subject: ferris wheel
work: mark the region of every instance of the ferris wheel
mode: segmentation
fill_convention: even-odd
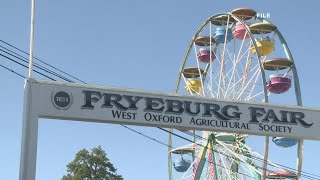
[[[210,17],[202,24],[193,37],[188,47],[180,68],[176,88],[177,93],[236,101],[245,101],[256,102],[289,104],[301,106],[302,104],[298,77],[293,58],[286,42],[276,25],[264,19],[258,17],[255,10],[244,8],[239,8],[230,12],[217,14]],[[299,179],[301,174],[303,140],[293,139],[282,137],[264,137],[264,151],[262,155],[246,144],[246,140],[253,137],[248,135],[219,132],[196,131],[188,129],[172,129],[169,138],[169,153],[168,157],[169,179],[215,180],[230,179],[234,180],[241,179]],[[288,170],[269,160],[269,138],[280,148],[298,148],[298,160],[296,170]],[[192,143],[186,144],[171,134],[188,134]]]

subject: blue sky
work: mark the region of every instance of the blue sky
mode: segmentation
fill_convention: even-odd
[[[281,1],[271,0],[260,1],[256,0],[240,1],[227,0],[221,1],[185,1],[181,0],[171,1],[166,0],[158,1],[137,0],[133,1],[124,0],[112,1],[106,1],[98,0],[94,1],[60,0],[50,1],[38,0],[36,8],[35,39],[35,56],[72,74],[84,81],[93,84],[168,92],[174,92],[178,71],[187,46],[198,27],[210,16],[217,13],[229,11],[238,7],[247,7],[252,8],[259,12],[271,14],[270,21],[277,25],[284,36],[294,56],[299,75],[303,101],[304,106],[320,107],[318,76],[320,63],[317,57],[319,37],[316,33],[320,26],[316,21],[319,17],[317,13],[320,3],[316,1],[294,1],[285,0]],[[117,168],[119,173],[127,180],[147,179],[160,180],[167,179],[167,148],[129,131],[118,125],[88,123],[65,121],[41,120],[39,124],[38,156],[37,163],[37,180],[55,180],[61,178],[66,171],[65,165],[73,159],[75,153],[82,148],[92,149],[100,144],[106,151],[108,156]],[[1,180],[18,180],[22,121],[23,93],[24,79],[0,68],[0,75],[2,83],[0,97],[1,101],[0,138],[1,145],[0,158]],[[1,3],[0,12],[0,39],[8,42],[27,51],[29,47],[30,17],[30,1],[6,0]],[[319,158],[318,151],[320,143],[316,141],[306,141],[304,151],[303,170],[320,175],[320,169],[317,162]],[[270,157],[275,161],[295,168],[295,148],[283,150],[276,147],[272,144]],[[140,131],[164,142],[167,142],[167,134],[154,128],[140,127],[133,127]],[[252,148],[262,152],[263,148],[262,138],[254,138],[248,142]],[[1,58],[0,63],[15,69],[27,76],[27,71]]]

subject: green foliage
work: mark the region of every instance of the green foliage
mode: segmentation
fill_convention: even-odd
[[[67,170],[68,174],[62,177],[62,180],[123,180],[122,176],[121,175],[117,175],[116,170],[116,169],[107,157],[105,151],[99,146],[98,148],[94,148],[90,153],[85,149],[80,150],[76,155],[74,160],[67,165]]]

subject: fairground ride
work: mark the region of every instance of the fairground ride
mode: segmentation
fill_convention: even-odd
[[[176,85],[176,93],[235,101],[264,102],[262,103],[279,102],[280,97],[287,100],[284,104],[291,102],[298,106],[302,105],[298,76],[294,60],[286,42],[276,25],[264,19],[258,17],[255,10],[244,8],[240,8],[226,13],[219,13],[208,18],[200,27],[194,35],[183,58]],[[169,136],[169,153],[168,157],[169,179],[216,180],[259,179],[300,179],[301,172],[303,140],[293,139],[282,137],[265,137],[264,154],[260,154],[246,144],[246,140],[252,137],[246,134],[235,134],[220,132],[195,131],[191,129],[171,129]],[[288,170],[269,160],[269,138],[280,148],[297,148],[298,160],[296,169]],[[188,133],[193,143],[183,145],[173,134]],[[216,124],[215,126],[223,126],[223,124]]]

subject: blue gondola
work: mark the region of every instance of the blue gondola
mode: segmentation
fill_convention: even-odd
[[[287,148],[290,147],[291,147],[297,144],[298,143],[298,139],[287,138],[283,137],[273,137],[273,141],[276,145]]]
[[[174,169],[178,172],[186,172],[189,168],[191,164],[191,162],[183,159],[184,158],[182,158],[177,160],[173,163]]]
[[[228,42],[232,40],[233,38],[232,30],[229,28],[228,27],[229,26],[220,26],[222,27],[217,27],[214,37],[215,42],[218,43],[224,43],[225,41],[226,33],[227,35],[226,41]],[[227,30],[226,30],[227,28],[229,29]]]

